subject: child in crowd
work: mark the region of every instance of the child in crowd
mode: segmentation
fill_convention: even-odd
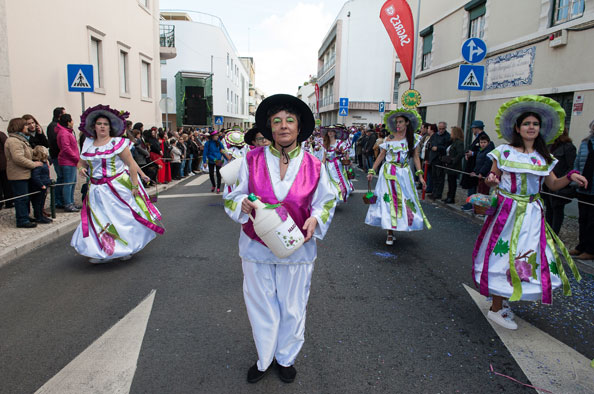
[[[486,185],[484,180],[490,172],[492,164],[492,160],[488,157],[488,153],[494,149],[494,145],[487,134],[482,134],[479,139],[480,148],[476,156],[476,163],[473,172],[469,175],[479,177],[477,192],[481,194],[489,194],[490,188]]]
[[[47,188],[51,183],[48,159],[48,153],[46,148],[42,145],[38,145],[33,149],[32,160],[43,163],[43,165],[36,167],[31,171],[31,175],[29,187],[30,193],[39,192],[31,196],[31,202],[33,207],[35,220],[37,223],[44,224],[51,223],[52,219],[48,218],[43,215],[43,210],[45,203],[47,192]]]

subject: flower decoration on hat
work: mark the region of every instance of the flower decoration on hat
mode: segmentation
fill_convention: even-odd
[[[515,125],[518,118],[523,114],[527,112],[532,112],[536,113],[541,117],[540,134],[547,144],[551,144],[563,133],[565,122],[565,111],[558,102],[548,97],[533,95],[527,95],[512,99],[501,106],[495,119],[495,130],[500,138],[504,139],[511,143],[515,129]]]
[[[422,122],[421,118],[417,111],[411,109],[401,108],[397,109],[389,112],[385,115],[384,120],[388,130],[393,133],[397,132],[396,123],[396,119],[399,117],[404,117],[409,121],[414,132],[416,132],[420,129]]]
[[[231,130],[230,132],[226,134],[224,138],[228,145],[232,146],[243,147],[245,144],[244,138],[244,134],[242,131],[236,130]]]
[[[120,111],[113,109],[108,105],[102,105],[100,104],[96,106],[87,108],[81,116],[79,130],[90,138],[96,138],[96,132],[94,129],[94,125],[97,118],[101,116],[110,120],[111,134],[117,137],[121,136],[124,133],[126,121],[130,114],[126,111]]]

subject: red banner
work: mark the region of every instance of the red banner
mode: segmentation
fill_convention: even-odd
[[[316,82],[315,87],[316,105],[316,111],[319,116],[319,86]]]
[[[414,37],[415,39],[413,16],[409,5],[406,0],[388,0],[383,5],[380,12],[380,18],[386,29],[404,70],[410,82],[412,78],[412,67],[414,52]]]

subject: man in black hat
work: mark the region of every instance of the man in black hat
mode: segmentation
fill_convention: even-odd
[[[466,174],[463,175],[460,182],[460,186],[465,189],[467,189],[467,197],[477,192],[478,179],[467,174],[473,172],[476,164],[476,156],[480,149],[480,138],[482,134],[487,135],[484,129],[484,123],[480,120],[474,120],[471,124],[471,128],[474,138],[465,155],[466,162],[465,169]],[[465,211],[471,211],[473,208],[471,203],[466,203],[462,205],[461,209]]]
[[[244,276],[243,292],[246,306],[258,355],[258,361],[248,370],[247,381],[253,384],[263,378],[271,365],[276,365],[281,381],[288,383],[293,382],[297,372],[293,365],[304,343],[305,316],[313,267],[317,254],[315,238],[322,239],[329,227],[336,203],[336,195],[326,172],[317,158],[301,149],[301,144],[312,134],[315,124],[313,115],[307,104],[293,96],[280,94],[267,97],[259,106],[256,113],[256,125],[264,137],[273,142],[270,146],[255,148],[248,153],[239,171],[238,183],[234,190],[225,197],[225,212],[235,221],[242,224],[239,242],[239,249]],[[258,205],[248,199],[248,194],[257,196],[262,202],[275,209],[283,222],[289,215],[304,236],[304,243],[285,258],[278,258],[256,234],[253,223],[248,217]]]

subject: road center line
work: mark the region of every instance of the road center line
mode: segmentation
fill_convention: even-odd
[[[39,389],[35,394],[75,394],[92,392],[97,393],[129,393],[136,369],[139,354],[155,296],[157,290],[152,290],[146,298],[137,306],[86,349]]]

